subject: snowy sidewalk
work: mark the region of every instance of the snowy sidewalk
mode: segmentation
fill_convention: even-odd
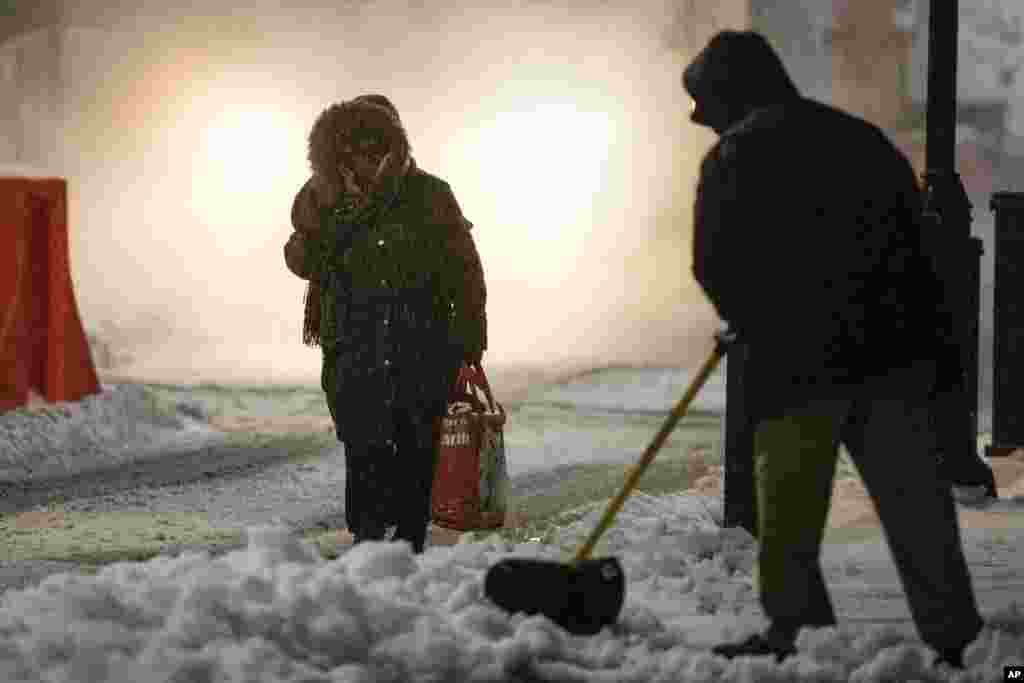
[[[823,564],[839,620],[852,623],[892,624],[913,633],[913,624],[896,570],[880,528],[871,539],[849,543],[835,542],[826,543],[823,555]],[[1024,564],[1024,504],[1004,499],[986,511],[961,510],[961,519],[970,516],[969,527],[962,522],[961,535],[980,610],[987,615],[1014,602],[1024,603],[1024,578],[1019,570]],[[922,519],[922,533],[927,533],[927,522]]]
[[[859,480],[837,481],[821,562],[840,625],[855,627],[885,627],[914,639],[916,632],[895,565],[881,528]],[[957,506],[963,544],[980,611],[985,617],[1004,610],[1013,603],[1024,606],[1024,502],[1023,453],[993,463],[1002,496],[999,501],[982,510]],[[757,599],[756,580],[752,575],[749,592],[729,582],[704,584],[704,593],[725,590],[724,608],[707,615],[699,614],[700,591],[664,591],[673,581],[660,576],[655,580],[661,590],[647,592],[647,583],[632,583],[627,601],[651,611],[667,626],[686,630],[686,643],[699,650],[760,626],[763,616]],[[922,520],[922,533],[927,533],[927,522]],[[721,494],[716,490],[709,491],[716,497]]]

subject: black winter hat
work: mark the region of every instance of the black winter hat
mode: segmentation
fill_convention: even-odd
[[[712,37],[706,46],[684,70],[682,80],[684,88],[700,107],[702,100],[715,98],[731,111],[744,112],[757,107],[776,103],[799,96],[799,92],[787,72],[779,56],[762,35],[753,31],[724,30]]]

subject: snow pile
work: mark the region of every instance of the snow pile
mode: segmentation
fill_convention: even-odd
[[[721,611],[734,614],[749,613],[756,608],[752,572],[756,559],[756,542],[747,531],[739,527],[723,528],[721,496],[713,498],[687,493],[654,496],[635,492],[617,515],[615,523],[602,537],[594,551],[594,556],[619,556],[631,585],[631,591],[652,604],[680,606],[678,600],[689,598],[683,611],[701,614],[715,614]],[[581,517],[579,511],[570,511],[567,516],[578,516],[577,520],[559,529],[556,536],[558,545],[567,550],[579,547],[598,523],[608,503],[602,503],[588,507]]]
[[[212,431],[205,427],[203,408],[195,402],[184,399],[168,404],[142,385],[126,385],[105,386],[100,394],[85,396],[81,401],[50,403],[35,400],[27,406],[0,414],[0,481],[14,482],[66,476],[101,467],[123,464],[144,458],[172,445],[181,446],[196,438],[212,438]]]
[[[197,553],[108,566],[95,576],[57,575],[25,591],[8,591],[0,601],[0,681],[230,682],[257,681],[383,683],[403,681],[856,681],[860,682],[956,680],[951,673],[931,671],[931,654],[920,643],[887,629],[824,629],[800,634],[799,655],[777,665],[770,658],[727,660],[713,656],[694,636],[708,623],[709,612],[733,610],[745,601],[738,586],[750,587],[751,540],[717,528],[712,503],[690,493],[660,498],[640,497],[625,509],[609,540],[627,568],[627,601],[618,624],[592,637],[571,636],[543,617],[505,614],[481,595],[485,569],[509,554],[558,559],[561,551],[553,544],[529,543],[512,548],[499,538],[430,549],[418,558],[402,543],[369,543],[356,546],[334,561],[323,561],[314,549],[279,528],[250,529],[248,548],[215,558]],[[966,655],[973,668],[963,681],[1002,680],[1002,664],[1024,662],[1024,615],[1014,605],[999,614]],[[565,540],[573,538],[591,511],[562,531]]]

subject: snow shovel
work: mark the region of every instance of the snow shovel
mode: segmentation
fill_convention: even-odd
[[[717,335],[715,348],[702,365],[683,396],[675,406],[637,464],[630,468],[622,490],[610,502],[598,524],[577,552],[573,561],[569,564],[529,558],[505,558],[487,570],[484,586],[485,595],[498,606],[511,613],[543,614],[569,632],[578,635],[592,635],[616,621],[623,604],[625,595],[625,579],[621,564],[615,557],[594,559],[590,556],[597,542],[608,528],[645,471],[724,355],[728,344],[734,337],[728,333]]]

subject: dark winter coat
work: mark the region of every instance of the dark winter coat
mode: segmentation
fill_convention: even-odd
[[[941,289],[923,242],[920,195],[912,166],[875,125],[799,95],[766,42],[751,41],[747,32],[714,42],[688,68],[683,81],[701,109],[701,100],[721,96],[731,100],[717,110],[737,115],[702,161],[694,214],[693,273],[718,311],[749,346],[747,373],[755,417],[776,414],[810,399],[845,392],[850,385],[910,364],[914,359],[939,357],[947,351],[950,321],[943,314]]]
[[[320,339],[324,354],[323,385],[341,440],[384,445],[394,439],[394,409],[408,410],[418,425],[420,443],[431,443],[433,420],[443,412],[451,385],[462,361],[478,359],[486,346],[485,287],[482,266],[470,232],[472,224],[464,218],[448,183],[413,166],[402,180],[395,201],[375,214],[369,223],[358,225],[339,236],[342,243],[335,256],[333,273],[318,272],[307,265],[318,261],[319,242],[307,239],[305,264],[289,263],[289,267],[300,276],[318,278],[330,311],[323,317],[334,327]],[[296,207],[316,201],[310,182],[296,196]],[[330,206],[321,212],[321,221],[332,221]]]

